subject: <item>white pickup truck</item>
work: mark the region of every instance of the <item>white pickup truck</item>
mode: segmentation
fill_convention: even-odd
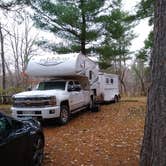
[[[35,118],[39,119],[43,119],[58,118],[59,123],[63,125],[64,124],[66,124],[69,120],[70,115],[87,107],[91,107],[92,106],[90,96],[90,92],[89,88],[88,81],[81,81],[81,84],[78,80],[70,79],[52,79],[54,80],[49,80],[41,82],[36,86],[34,90],[30,91],[27,91],[19,93],[13,96],[13,105],[11,109],[12,111],[12,116],[19,119]]]

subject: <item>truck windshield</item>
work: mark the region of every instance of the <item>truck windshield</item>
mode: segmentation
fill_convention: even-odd
[[[37,88],[37,90],[53,90],[54,89],[65,90],[65,88],[66,82],[64,81],[52,81],[48,82],[40,82]]]

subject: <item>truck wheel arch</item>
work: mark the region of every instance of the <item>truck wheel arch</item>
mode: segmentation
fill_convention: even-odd
[[[63,101],[62,101],[60,105],[60,106],[64,105],[68,106],[69,110],[69,114],[70,112],[70,110],[69,101],[67,100]]]
[[[68,123],[70,116],[70,111],[68,103],[68,101],[63,101],[62,103],[61,101],[60,108],[60,115],[58,119],[58,121],[60,125],[64,125]]]
[[[114,99],[114,103],[117,103],[119,100],[118,95],[115,95]]]
[[[71,112],[71,111],[70,107],[69,102],[68,100],[65,100],[61,102],[60,107],[63,105],[66,105],[68,107],[69,111],[69,116]]]

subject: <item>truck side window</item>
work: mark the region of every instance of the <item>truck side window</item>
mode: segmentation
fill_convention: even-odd
[[[114,81],[114,80],[111,78],[110,81],[112,85]]]
[[[109,78],[106,78],[106,82],[108,85],[109,81]]]
[[[67,89],[70,90],[74,87],[72,86],[74,86],[72,81],[70,81],[69,80]]]
[[[69,87],[73,86],[73,82],[71,80],[68,84],[68,88]]]

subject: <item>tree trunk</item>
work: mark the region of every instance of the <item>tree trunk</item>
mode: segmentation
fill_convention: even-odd
[[[0,38],[1,52],[1,59],[2,63],[1,61],[2,65],[2,87],[5,91],[6,87],[6,79],[5,64],[4,49],[4,35],[3,37],[1,22],[0,24]]]
[[[84,4],[84,0],[81,0],[81,11],[82,9],[81,14],[82,20],[81,35],[81,50],[82,54],[86,55],[86,51],[85,47],[86,43],[86,22],[85,17]]]
[[[154,45],[151,60],[151,84],[148,95],[148,101],[146,118],[145,123],[145,128],[143,141],[140,158],[140,165],[143,166],[166,166],[166,1],[164,0],[156,0],[155,3],[155,12],[154,35]]]

